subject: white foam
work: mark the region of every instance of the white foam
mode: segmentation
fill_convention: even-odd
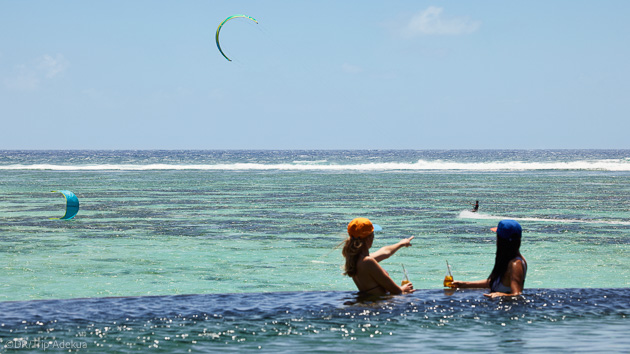
[[[432,161],[420,160],[414,163],[397,162],[375,163],[341,164],[332,164],[324,160],[314,161],[296,161],[292,163],[284,163],[280,164],[268,163],[183,164],[91,164],[79,165],[39,164],[25,165],[21,164],[7,165],[0,166],[0,170],[48,170],[71,171],[123,170],[134,171],[157,170],[262,170],[329,171],[463,171],[513,171],[558,170],[616,171],[630,171],[630,159],[609,159],[607,160],[560,162],[524,162],[520,161],[506,162],[481,162],[477,163],[453,162],[438,160]]]
[[[630,221],[612,220],[591,220],[569,219],[540,218],[528,217],[519,218],[508,216],[500,216],[485,214],[477,212],[467,211],[469,210],[464,210],[459,213],[458,218],[467,219],[492,220],[496,220],[498,221],[506,219],[510,219],[518,221],[530,221],[543,222],[566,223],[574,223],[597,224],[624,225],[630,225]]]
[[[498,218],[500,218],[500,220],[505,219],[500,217],[486,214],[479,212],[473,212],[468,210],[465,210],[461,211],[458,217],[458,218],[469,219],[477,219],[494,220]]]

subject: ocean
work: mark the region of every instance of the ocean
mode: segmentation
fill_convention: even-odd
[[[587,351],[630,352],[630,306],[630,150],[254,151],[0,151],[0,351],[56,349],[98,352],[131,352],[155,348],[170,352],[207,351],[423,351]],[[402,264],[418,292],[411,295],[364,300],[357,298],[352,280],[343,276],[340,243],[345,239],[347,222],[361,215],[384,227],[375,237],[373,250],[414,235],[413,246],[401,250],[381,264],[395,280],[403,280]],[[442,286],[448,260],[456,280],[486,279],[494,262],[495,236],[489,229],[505,218],[518,220],[524,228],[521,251],[529,263],[524,295],[516,299],[486,299],[483,290],[445,291]],[[53,220],[64,215],[65,198],[54,190],[74,191],[81,203],[78,215],[70,220]],[[477,214],[470,211],[476,199],[481,203]]]

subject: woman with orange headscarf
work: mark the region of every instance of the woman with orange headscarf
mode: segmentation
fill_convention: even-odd
[[[411,246],[411,241],[414,237],[404,239],[395,244],[383,247],[374,253],[369,252],[374,240],[374,232],[382,230],[380,226],[372,223],[368,218],[356,218],[349,223],[348,228],[348,232],[349,236],[346,240],[343,248],[342,253],[346,260],[344,270],[344,274],[352,278],[356,285],[360,294],[379,295],[392,294],[406,294],[414,292],[412,282],[399,286],[380,265],[379,262],[388,258],[394,254],[399,248]]]

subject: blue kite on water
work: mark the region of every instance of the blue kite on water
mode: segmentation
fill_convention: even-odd
[[[73,192],[66,190],[62,190],[58,191],[50,191],[54,193],[59,193],[63,194],[66,200],[66,212],[64,216],[60,218],[50,218],[53,219],[59,219],[66,220],[71,219],[78,213],[79,209],[79,201],[77,197]]]

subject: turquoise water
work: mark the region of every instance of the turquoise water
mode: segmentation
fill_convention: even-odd
[[[0,262],[3,276],[0,286],[0,300],[6,305],[13,301],[193,294],[232,294],[235,301],[248,301],[246,294],[301,292],[297,302],[331,291],[335,303],[355,290],[351,279],[341,276],[341,250],[333,248],[345,238],[345,226],[354,216],[366,216],[385,228],[376,238],[374,247],[380,247],[414,235],[413,247],[403,249],[382,264],[394,279],[401,280],[403,263],[416,289],[427,289],[424,294],[445,297],[440,286],[449,260],[455,279],[472,280],[488,277],[494,258],[494,235],[488,229],[504,218],[518,219],[524,228],[522,251],[529,265],[525,289],[616,289],[626,301],[615,306],[627,309],[630,268],[627,261],[630,239],[630,150],[582,150],[540,151],[4,151],[0,152]],[[76,218],[68,221],[49,220],[64,214],[64,197],[50,190],[69,189],[79,197],[82,206]],[[587,324],[615,323],[614,330],[630,328],[623,309],[613,317],[590,315]],[[390,336],[380,336],[380,343],[394,343],[415,330],[404,324]],[[337,320],[348,326],[367,324],[363,319],[343,317]],[[563,331],[563,326],[544,327],[540,323],[530,331]],[[468,211],[475,200],[481,200],[478,214]],[[0,338],[9,339],[8,325],[0,328]],[[467,295],[486,303],[480,292]],[[568,316],[580,316],[575,308],[568,308]],[[290,336],[284,346],[301,340]],[[449,331],[461,332],[455,324]],[[273,303],[273,296],[264,296]]]

